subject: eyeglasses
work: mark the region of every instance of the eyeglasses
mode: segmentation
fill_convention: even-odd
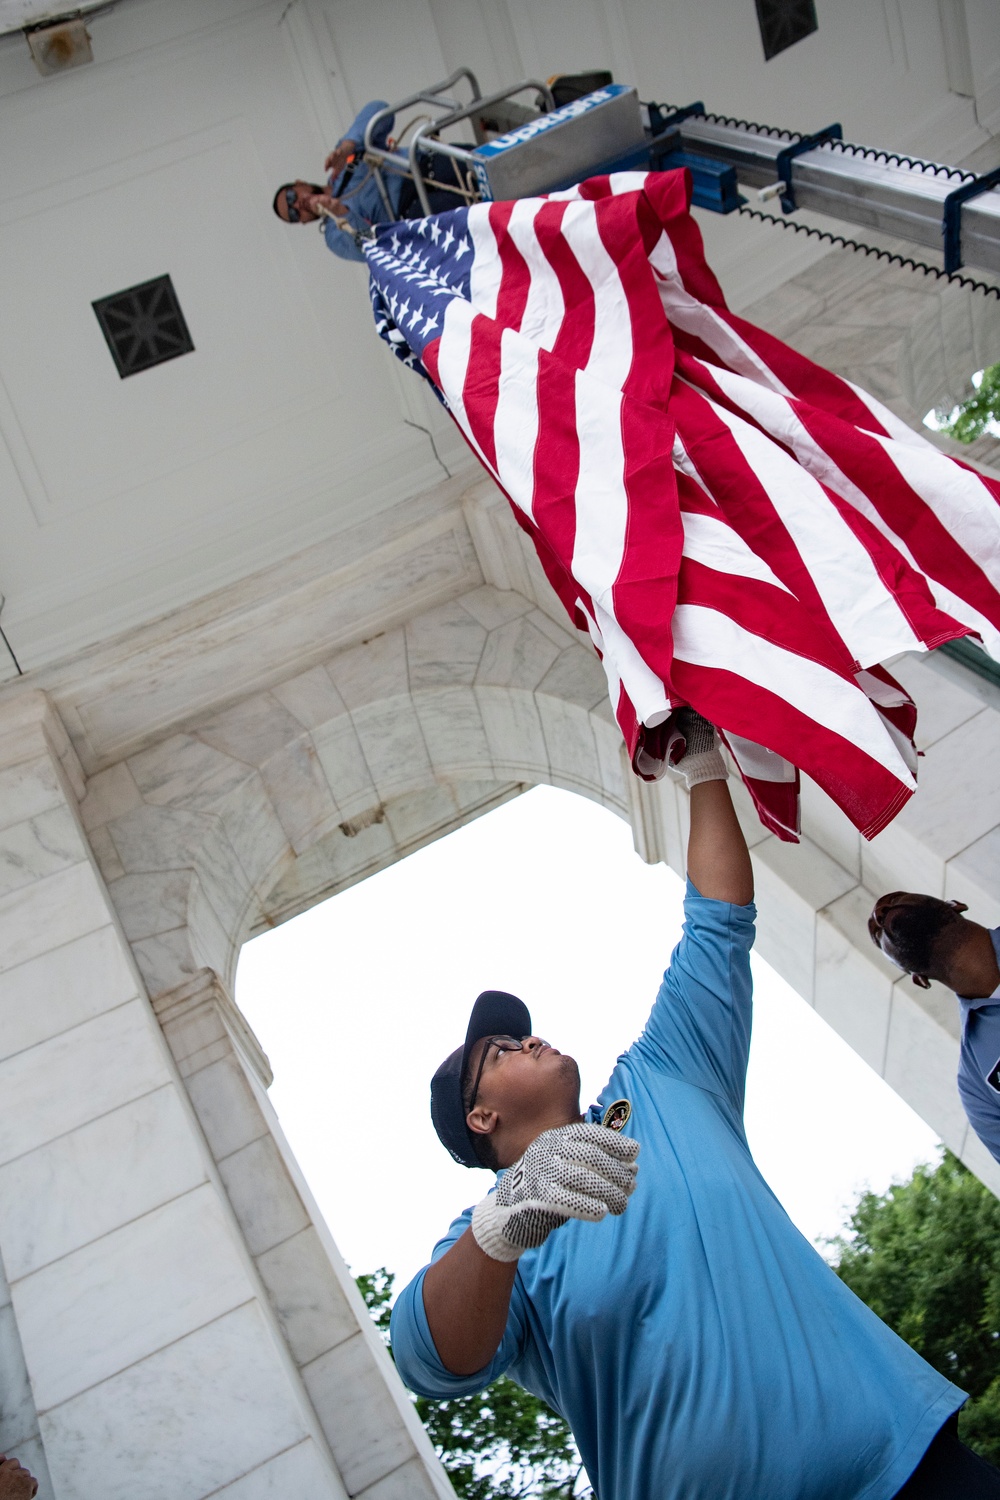
[[[471,1111],[475,1104],[484,1068],[491,1048],[496,1047],[498,1052],[521,1051],[523,1040],[509,1035],[499,1035],[486,1038],[486,1042],[480,1060],[467,1112]]]
[[[293,223],[300,223],[300,215],[297,203],[297,194],[296,189],[292,186],[285,187],[285,200],[288,218],[288,222]]]

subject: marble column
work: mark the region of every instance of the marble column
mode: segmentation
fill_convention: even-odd
[[[267,1058],[217,975],[205,968],[188,981],[155,997],[153,1006],[205,1134],[243,1236],[349,1494],[365,1500],[442,1500],[453,1493],[311,1194],[288,1147],[265,1091],[272,1079]]]
[[[200,1500],[209,1496],[248,1500],[293,1494],[332,1500],[363,1492],[372,1499],[433,1492],[431,1486],[346,1482],[265,1286],[262,1269],[232,1201],[241,1202],[235,1160],[226,1183],[142,985],[76,814],[84,780],[60,722],[42,693],[26,691],[5,700],[0,716],[0,1261],[0,1354],[4,1386],[0,1415],[2,1439],[40,1473],[44,1500]],[[346,1405],[354,1396],[340,1363],[330,1377]],[[263,1160],[276,1150],[263,1133],[253,1145]],[[255,1170],[244,1155],[242,1186],[252,1185]]]

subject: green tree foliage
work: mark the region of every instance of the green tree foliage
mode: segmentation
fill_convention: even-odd
[[[581,1489],[583,1467],[568,1426],[541,1401],[504,1377],[483,1391],[447,1402],[415,1398],[417,1410],[461,1500],[569,1500],[593,1493],[585,1486]],[[393,1273],[381,1268],[356,1277],[357,1285],[384,1340],[388,1342]]]
[[[975,393],[950,411],[940,411],[936,413],[938,429],[960,442],[971,443],[980,437],[989,429],[1000,426],[1000,362],[984,369]]]
[[[837,1273],[862,1300],[932,1365],[971,1396],[958,1422],[960,1438],[985,1458],[1000,1467],[1000,1201],[949,1152],[938,1165],[919,1166],[909,1181],[895,1185],[885,1194],[864,1193],[851,1216],[848,1235],[830,1243],[840,1252]]]

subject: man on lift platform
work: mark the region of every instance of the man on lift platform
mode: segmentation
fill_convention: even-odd
[[[403,1290],[392,1316],[392,1342],[398,1370],[412,1389],[441,1400],[478,1390],[505,1372],[567,1418],[599,1500],[925,1500],[1000,1496],[1000,1474],[957,1442],[954,1416],[965,1398],[859,1302],[792,1225],[750,1158],[742,1121],[751,1021],[752,874],[749,854],[725,783],[727,773],[712,725],[682,710],[686,751],[679,767],[691,790],[685,926],[643,1033],[617,1063],[597,1104],[581,1114],[577,1065],[532,1033],[527,1010],[516,997],[488,991],[475,1004],[465,1044],[446,1059],[432,1081],[432,1115],[439,1137],[457,1161],[500,1171],[496,1189],[454,1221],[426,1268]]]

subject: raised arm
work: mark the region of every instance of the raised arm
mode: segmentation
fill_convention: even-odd
[[[751,903],[754,894],[753,875],[749,851],[735,812],[727,783],[722,780],[710,780],[693,785],[690,795],[690,830],[688,846],[687,869],[690,880],[702,896],[742,906]]]
[[[677,728],[685,739],[684,754],[673,768],[683,777],[690,792],[690,826],[687,861],[687,875],[702,897],[741,906],[748,905],[753,899],[754,890],[750,856],[727,786],[728,773],[715,727],[691,708],[681,708],[676,715]]]

